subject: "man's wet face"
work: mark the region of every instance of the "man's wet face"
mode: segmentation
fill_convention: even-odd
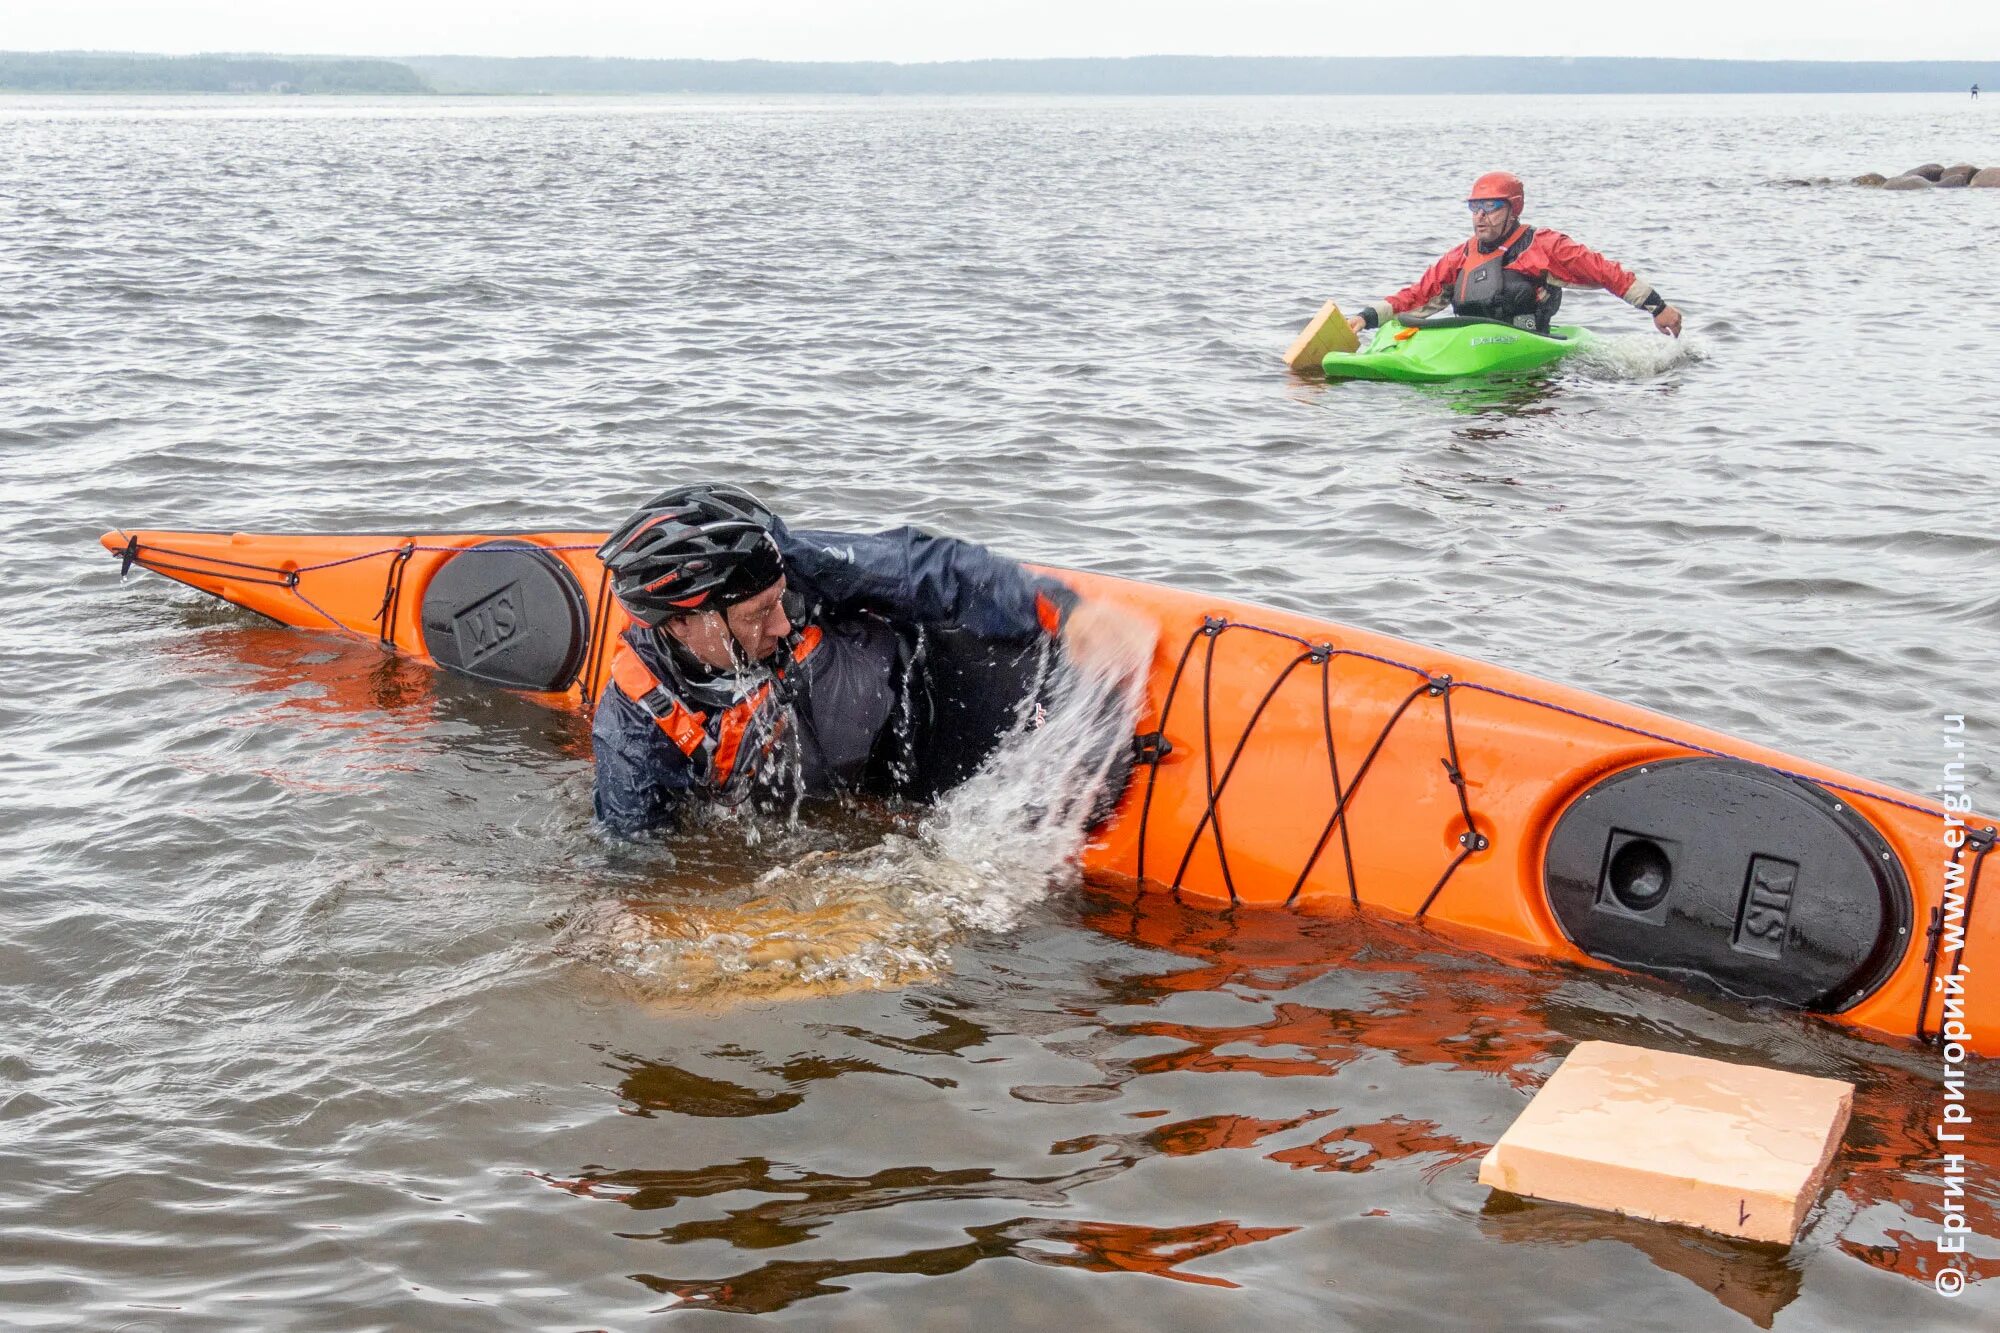
[[[787,582],[782,578],[763,591],[721,611],[706,611],[673,618],[665,625],[669,633],[701,663],[721,671],[746,663],[761,663],[769,660],[793,629],[783,605]]]

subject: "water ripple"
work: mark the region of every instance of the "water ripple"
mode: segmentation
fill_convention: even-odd
[[[113,570],[93,542],[110,525],[320,530],[600,526],[671,478],[728,474],[807,522],[939,527],[1013,552],[1341,618],[1569,681],[1913,787],[1931,784],[1939,711],[1991,735],[1989,666],[2000,657],[1990,482],[2000,313],[1964,294],[1990,255],[1996,196],[1767,189],[1772,176],[1841,179],[1868,163],[1980,156],[1985,129],[1930,98],[1583,99],[757,100],[0,98],[0,442],[8,696],[0,702],[0,1027],[0,1304],[9,1322],[145,1328],[637,1326],[661,1308],[776,1312],[835,1323],[1408,1324],[1413,1310],[1548,1328],[1848,1325],[1938,1318],[1919,1255],[1933,1228],[1932,1070],[1904,1051],[1654,984],[1492,959],[1404,922],[1188,911],[1039,881],[999,918],[953,917],[914,985],[729,1007],[664,1003],[588,932],[635,906],[717,901],[815,853],[864,854],[907,816],[835,811],[794,830],[735,824],[674,844],[613,845],[589,826],[587,738],[578,721]],[[1856,1080],[1856,1120],[1831,1194],[1793,1256],[1487,1195],[1472,1164],[1573,1041],[1648,1042]],[[1470,388],[1308,384],[1273,372],[1278,351],[1323,299],[1374,300],[1458,238],[1461,182],[1502,158],[1530,180],[1535,216],[1639,268],[1688,313],[1679,344],[1609,297],[1572,292],[1563,313],[1609,336],[1544,381]],[[1974,1265],[2000,1276],[1999,1089],[1975,1082]],[[1960,1304],[1994,1312],[1991,1280]]]

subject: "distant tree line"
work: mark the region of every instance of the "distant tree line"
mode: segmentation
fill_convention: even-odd
[[[407,60],[441,92],[513,93],[1124,94],[1451,94],[1735,93],[1963,91],[1974,81],[2000,74],[2000,62],[1850,62],[1491,57],[1338,58],[1157,56],[1116,59],[983,60],[935,63],[718,61],[548,57],[496,58],[442,56]]]
[[[409,65],[381,59],[294,59],[255,56],[203,55],[180,57],[86,53],[38,53],[0,52],[0,90],[20,92],[315,93],[421,94],[433,91]]]
[[[733,93],[738,94],[1398,94],[1797,93],[1962,91],[1974,82],[2000,83],[2000,61],[1859,62],[1500,57],[1331,58],[1168,56],[918,63],[730,61],[560,57],[506,58],[431,56],[393,60],[212,55],[172,57],[137,54],[0,52],[0,90],[40,92],[217,92],[543,94]]]

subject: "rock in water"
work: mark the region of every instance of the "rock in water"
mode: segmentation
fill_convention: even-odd
[[[1976,173],[1968,182],[1969,186],[1981,188],[2000,188],[2000,167],[1988,167]]]
[[[1869,172],[1853,177],[1850,183],[1856,186],[1878,188],[1884,185],[1887,178],[1879,173]]]
[[[1929,163],[1910,169],[1904,174],[1921,177],[1934,184],[1944,173],[1944,168],[1941,164],[1933,163]]]
[[[1943,174],[1947,176],[1961,173],[1969,178],[1979,173],[1980,168],[1973,164],[1961,162],[1948,167]]]
[[[1953,170],[1945,173],[1937,182],[1938,188],[1962,188],[1968,185],[1971,178],[1971,173],[1963,173]]]
[[[1932,179],[1916,174],[1906,174],[1887,180],[1882,188],[1889,190],[1921,190],[1934,188]]]

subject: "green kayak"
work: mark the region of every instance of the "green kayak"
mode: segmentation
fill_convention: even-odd
[[[1554,326],[1548,337],[1493,320],[1445,315],[1390,321],[1377,330],[1368,348],[1352,353],[1332,352],[1323,359],[1323,371],[1329,379],[1358,379],[1409,382],[1438,382],[1477,376],[1525,372],[1553,363],[1589,340],[1589,332],[1576,326]]]

